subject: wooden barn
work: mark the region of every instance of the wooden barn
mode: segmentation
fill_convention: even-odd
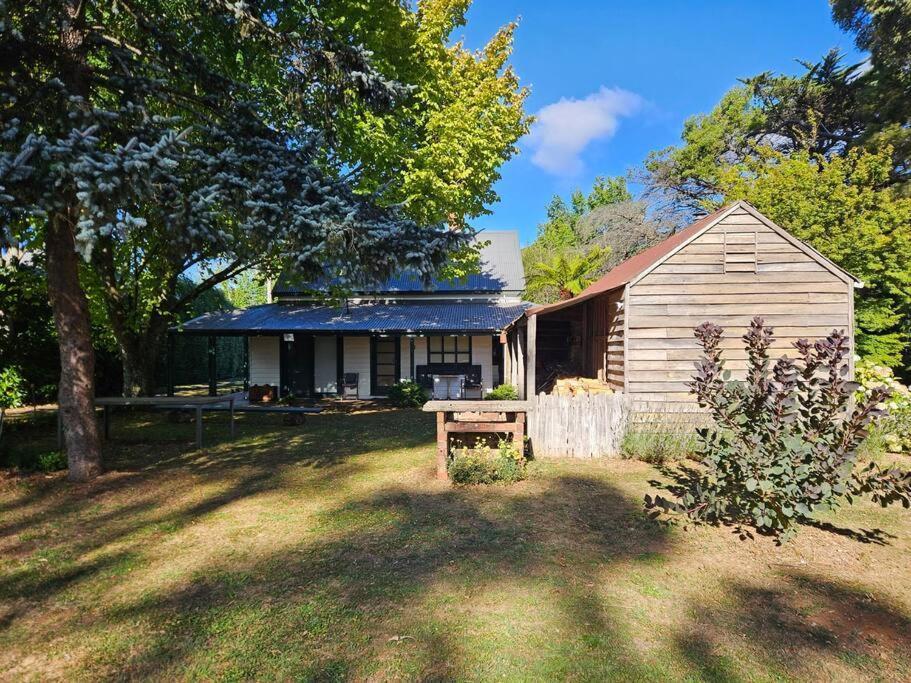
[[[737,202],[704,217],[651,248],[618,265],[572,300],[530,308],[503,333],[506,380],[518,386],[523,398],[551,387],[557,376],[577,376],[602,379],[615,391],[627,393],[635,409],[689,409],[695,402],[686,385],[700,355],[692,330],[706,320],[725,327],[724,356],[734,375],[745,368],[746,357],[741,339],[751,319],[758,314],[774,327],[776,342],[773,355],[793,354],[792,342],[800,338],[820,338],[835,329],[844,330],[854,342],[853,289],[863,284],[834,263],[769,220],[746,202]]]

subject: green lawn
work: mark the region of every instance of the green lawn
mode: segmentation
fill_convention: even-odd
[[[647,519],[640,502],[658,473],[645,463],[619,461],[535,462],[530,480],[510,487],[453,488],[434,480],[433,417],[413,410],[312,417],[304,427],[285,427],[278,418],[245,415],[236,441],[227,441],[224,415],[207,418],[207,450],[193,451],[193,425],[169,425],[159,413],[117,417],[106,453],[109,472],[90,486],[69,486],[60,475],[5,478],[0,483],[0,678],[377,679],[908,680],[911,673],[911,513],[863,505],[830,518],[831,528],[808,528],[783,548],[764,538],[742,543],[729,528],[669,529]],[[46,423],[11,431],[7,448],[51,449],[54,429]],[[888,544],[860,543],[843,531],[882,528]]]

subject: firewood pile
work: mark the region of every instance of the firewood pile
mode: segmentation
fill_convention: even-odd
[[[597,379],[580,377],[566,377],[556,379],[551,394],[559,396],[576,396],[586,394],[610,394],[614,393],[610,386],[605,381]]]

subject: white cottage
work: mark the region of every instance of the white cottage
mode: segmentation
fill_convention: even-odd
[[[341,393],[343,382],[354,383],[359,398],[382,397],[399,379],[413,379],[431,389],[433,375],[464,376],[469,389],[483,394],[503,381],[503,350],[499,333],[529,306],[521,300],[525,280],[517,232],[483,231],[477,239],[486,244],[481,251],[482,272],[460,281],[439,281],[426,288],[416,276],[404,274],[367,291],[353,292],[341,306],[326,305],[320,298],[282,277],[272,291],[274,303],[228,312],[207,314],[182,324],[181,333],[210,336],[232,335],[245,337],[248,345],[248,383],[277,386],[280,396],[317,397]]]

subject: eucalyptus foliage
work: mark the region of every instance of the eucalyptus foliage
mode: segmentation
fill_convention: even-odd
[[[864,355],[895,368],[907,363],[911,349],[911,262],[907,257],[911,235],[911,66],[911,2],[891,0],[830,0],[834,21],[854,38],[858,50],[869,52],[861,62],[850,63],[837,51],[831,51],[814,62],[802,62],[803,71],[795,75],[767,71],[745,79],[730,89],[708,113],[695,115],[684,123],[680,144],[653,152],[646,161],[643,179],[646,197],[657,207],[673,210],[682,224],[699,212],[711,210],[729,201],[745,198],[785,228],[864,281],[866,286],[857,293],[858,350]]]
[[[867,435],[870,422],[886,414],[882,405],[889,391],[877,387],[857,403],[852,398],[859,385],[849,379],[849,338],[837,330],[815,343],[802,339],[794,343],[796,358],[782,357],[773,363],[768,354],[774,340],[773,331],[757,316],[743,338],[748,356],[745,382],[732,380],[721,356],[722,328],[706,321],[694,331],[704,353],[690,386],[702,408],[707,409],[714,424],[698,430],[701,471],[691,471],[675,500],[646,496],[646,507],[679,513],[695,521],[735,523],[785,538],[794,534],[799,524],[810,522],[816,512],[834,509],[862,494],[884,506],[899,501],[906,509],[911,503],[911,472],[858,464],[858,447]]]

